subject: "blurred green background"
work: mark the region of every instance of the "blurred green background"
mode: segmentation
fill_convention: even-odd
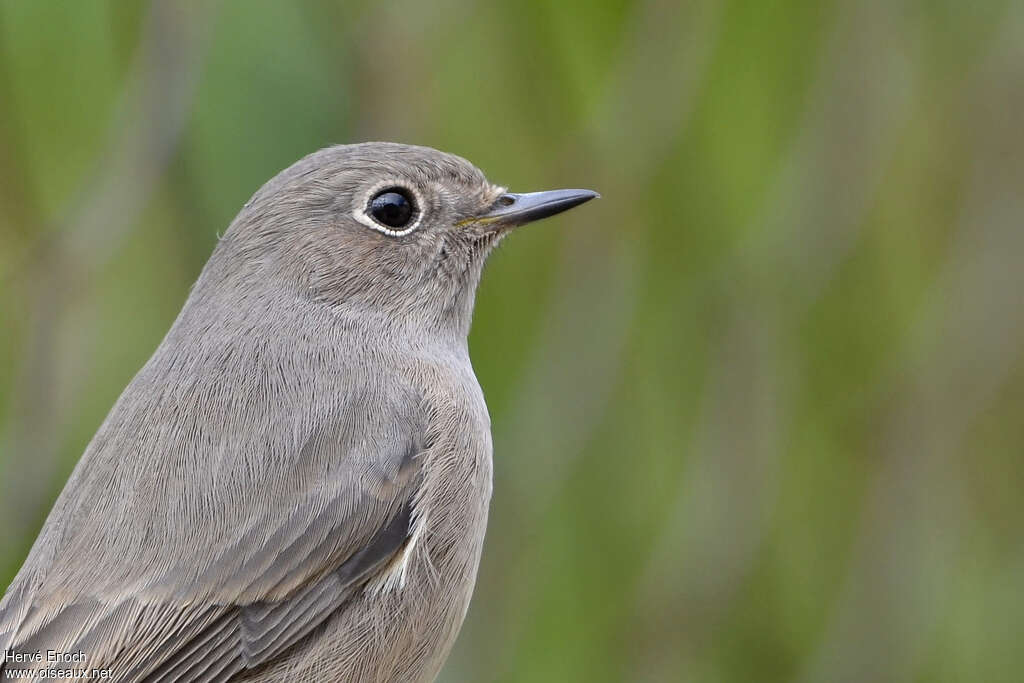
[[[495,490],[490,528],[474,603],[442,681],[1020,681],[1024,604],[1024,3],[1005,1],[805,1],[377,2],[54,2],[1,0],[0,10],[0,588],[13,577],[70,470],[115,399],[168,329],[218,236],[253,191],[291,161],[325,145],[376,138],[426,144],[465,156],[515,191],[593,186],[604,199],[513,236],[490,261],[479,296],[470,347],[495,423]]]

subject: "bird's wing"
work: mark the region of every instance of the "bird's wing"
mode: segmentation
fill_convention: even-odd
[[[232,673],[264,663],[308,634],[393,559],[406,542],[420,479],[418,456],[426,446],[415,419],[384,420],[379,417],[360,421],[358,431],[345,421],[327,430],[318,429],[290,456],[216,461],[209,482],[183,481],[174,466],[164,466],[157,475],[106,464],[114,461],[93,453],[91,466],[76,470],[22,570],[0,604],[0,645],[17,652],[83,652],[88,668],[112,668],[118,681],[225,681]],[[101,449],[117,443],[118,438],[104,439],[102,429],[96,441]],[[104,550],[121,547],[119,558]],[[104,482],[115,490],[104,496]],[[218,466],[240,469],[223,473]]]

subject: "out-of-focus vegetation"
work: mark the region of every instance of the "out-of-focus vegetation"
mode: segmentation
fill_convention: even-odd
[[[15,574],[66,476],[120,391],[160,341],[222,230],[258,185],[303,154],[332,143],[382,138],[431,145],[465,156],[510,188],[594,187],[605,198],[509,239],[488,265],[470,344],[494,420],[496,466],[491,525],[475,598],[443,681],[1019,681],[1024,605],[1024,3],[1004,1],[792,1],[388,2],[67,2],[3,0],[0,12],[0,587]]]

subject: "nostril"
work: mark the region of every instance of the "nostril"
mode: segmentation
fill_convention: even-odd
[[[497,201],[498,204],[502,206],[510,206],[516,202],[515,197],[509,194],[501,196]]]

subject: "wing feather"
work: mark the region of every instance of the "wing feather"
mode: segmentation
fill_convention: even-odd
[[[52,650],[89,653],[88,667],[113,668],[117,680],[194,682],[226,679],[239,671],[266,663],[308,635],[400,551],[408,536],[419,475],[413,458],[422,446],[419,434],[410,434],[403,441],[404,454],[379,458],[399,461],[386,476],[376,463],[365,472],[343,458],[344,471],[327,480],[317,480],[309,489],[291,496],[292,505],[269,506],[224,546],[202,572],[190,576],[186,563],[192,558],[162,555],[149,574],[133,581],[144,586],[139,591],[107,585],[92,594],[87,592],[65,599],[30,590],[28,581],[16,582],[0,604],[0,621],[7,647],[16,651]],[[243,544],[264,538],[263,547],[247,551]],[[333,443],[319,439],[320,447]]]

